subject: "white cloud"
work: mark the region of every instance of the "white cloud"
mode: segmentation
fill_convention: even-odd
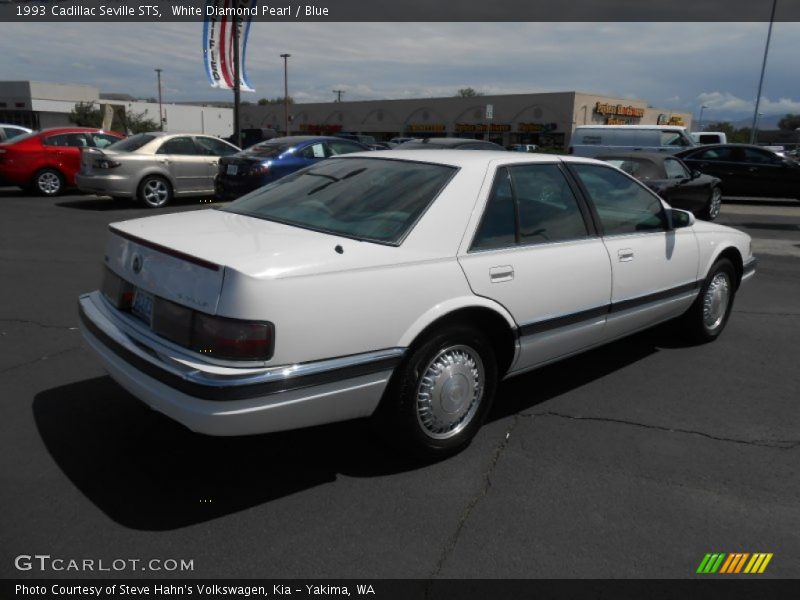
[[[743,99],[728,92],[715,92],[703,92],[697,96],[697,100],[700,105],[704,105],[709,109],[721,111],[753,112],[755,108],[755,101]],[[782,98],[775,100],[762,96],[758,111],[766,115],[781,115],[789,113],[800,113],[800,101],[789,98]]]

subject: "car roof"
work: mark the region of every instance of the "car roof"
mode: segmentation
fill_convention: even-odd
[[[668,154],[645,152],[629,152],[627,153],[617,153],[600,155],[596,157],[601,160],[618,159],[632,160],[639,159],[644,159],[659,164],[663,163],[667,159],[672,159],[676,158],[673,154]]]
[[[685,129],[686,125],[606,125],[588,125],[579,125],[575,127],[576,130],[581,129],[637,129],[655,129],[660,130],[681,129]]]
[[[607,164],[591,158],[573,156],[535,153],[515,153],[504,150],[477,150],[471,151],[443,149],[419,150],[412,152],[404,152],[397,149],[353,153],[334,157],[334,160],[353,158],[374,158],[391,159],[412,162],[419,162],[458,167],[474,167],[487,166],[494,163],[511,164],[550,163],[562,161],[572,163]]]
[[[74,126],[72,127],[55,127],[43,129],[34,133],[38,134],[49,135],[63,133],[75,133],[98,132],[114,134],[116,132],[110,131],[106,131],[100,128],[84,127]]]
[[[468,138],[444,137],[437,138],[427,138],[410,141],[405,143],[410,147],[412,146],[419,147],[429,144],[433,145],[435,144],[454,147],[459,145],[473,143],[483,143],[497,145],[496,143],[485,140],[481,140]]]

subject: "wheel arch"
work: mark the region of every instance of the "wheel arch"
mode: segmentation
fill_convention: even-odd
[[[146,169],[140,174],[136,187],[136,192],[138,193],[145,179],[154,176],[159,177],[167,181],[172,189],[174,195],[176,187],[176,183],[171,174],[156,167],[151,167]]]
[[[512,365],[516,355],[517,326],[513,318],[504,307],[485,298],[475,297],[468,300],[454,301],[436,306],[419,318],[404,334],[399,345],[410,349],[422,343],[433,331],[454,323],[462,323],[474,326],[487,335],[493,347],[497,360],[498,376],[502,377]]]
[[[731,261],[734,267],[736,278],[736,287],[739,288],[743,274],[743,260],[741,252],[734,246],[727,246],[717,253],[710,262],[706,270],[706,274],[712,265],[722,258],[726,258]]]

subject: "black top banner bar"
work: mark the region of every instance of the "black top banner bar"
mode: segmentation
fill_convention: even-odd
[[[259,0],[254,8],[241,11],[237,16],[258,21],[293,22],[768,22],[776,1],[775,22],[800,22],[800,1],[796,0],[457,0],[448,1],[417,0]],[[215,3],[202,0],[0,0],[0,21],[21,23],[44,22],[165,22],[200,21],[209,16],[224,16],[214,11]],[[234,0],[227,5],[236,7],[238,3]]]

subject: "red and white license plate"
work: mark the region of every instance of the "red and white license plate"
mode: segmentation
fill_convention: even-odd
[[[151,294],[137,288],[135,291],[131,308],[133,314],[144,321],[149,325],[152,325],[152,319],[154,303],[154,296]]]

